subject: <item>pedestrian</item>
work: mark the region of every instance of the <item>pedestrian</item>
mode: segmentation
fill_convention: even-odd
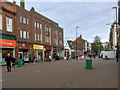
[[[14,56],[12,58],[12,62],[13,62],[12,66],[15,67],[15,64],[16,60]]]
[[[7,71],[10,72],[11,72],[11,64],[12,58],[10,54],[11,53],[8,53],[6,58],[5,59],[7,66]]]
[[[69,55],[69,60],[71,60],[71,55]]]
[[[96,54],[94,52],[93,56],[95,60],[96,57]]]
[[[69,59],[69,55],[67,55],[67,61]]]

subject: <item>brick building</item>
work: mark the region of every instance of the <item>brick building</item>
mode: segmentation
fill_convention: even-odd
[[[5,2],[5,0],[3,4],[0,0],[0,49],[1,47],[0,52],[0,58],[1,58],[0,60],[4,60],[8,52],[9,52],[14,56],[16,56],[16,40],[15,25],[16,9],[15,2],[11,3],[9,2]]]
[[[63,29],[55,22],[42,15],[35,11],[36,10],[32,7],[29,11],[25,9],[25,4],[24,0],[21,0],[20,5],[21,6],[16,5],[16,4],[14,1],[13,3],[9,2],[12,6],[12,10],[10,11],[8,11],[9,9],[10,8],[6,8],[6,9],[10,14],[12,18],[12,32],[4,32],[6,33],[4,34],[13,35],[15,38],[16,44],[15,48],[17,60],[20,59],[22,59],[26,61],[32,61],[36,60],[41,61],[48,60],[49,58],[53,59],[53,58],[57,53],[59,56],[63,56]],[[2,2],[3,6],[5,4],[9,7],[9,6],[8,2]],[[3,26],[2,34],[4,30],[5,31],[5,29],[3,29],[7,26]],[[3,17],[1,23],[3,21],[5,21]],[[2,7],[2,12],[4,13],[3,9]],[[4,24],[3,24],[1,25],[6,25]],[[4,16],[3,14],[2,17]]]
[[[89,44],[88,44],[87,40],[85,40],[82,38],[82,35],[80,35],[76,40],[72,41],[72,40],[67,40],[67,42],[69,47],[69,50],[67,50],[67,53],[65,52],[65,56],[71,55],[71,56],[76,56],[76,49],[77,49],[77,55],[81,55],[88,51],[89,49],[88,49]],[[76,40],[77,40],[77,44],[76,44]],[[77,48],[76,48],[76,45],[77,45]],[[66,55],[67,54],[67,55]]]

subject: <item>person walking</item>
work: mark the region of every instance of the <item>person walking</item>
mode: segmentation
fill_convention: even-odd
[[[12,58],[10,54],[11,53],[8,53],[6,58],[5,59],[7,66],[7,71],[10,72],[11,72],[11,64]]]
[[[69,60],[71,60],[71,55],[69,55]]]
[[[15,64],[16,60],[14,56],[12,58],[12,62],[13,62],[12,66],[15,67]]]

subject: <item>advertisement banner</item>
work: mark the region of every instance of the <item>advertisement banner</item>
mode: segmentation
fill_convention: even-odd
[[[33,47],[33,49],[38,49],[43,50],[44,48],[44,46],[42,45],[38,45],[34,44]]]
[[[0,39],[0,46],[11,47],[16,47],[16,41],[14,40],[12,40]]]

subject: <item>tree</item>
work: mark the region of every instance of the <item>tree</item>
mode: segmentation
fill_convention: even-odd
[[[97,36],[94,38],[94,42],[92,44],[92,51],[96,52],[97,53],[103,50],[102,41],[101,43],[101,38]]]

